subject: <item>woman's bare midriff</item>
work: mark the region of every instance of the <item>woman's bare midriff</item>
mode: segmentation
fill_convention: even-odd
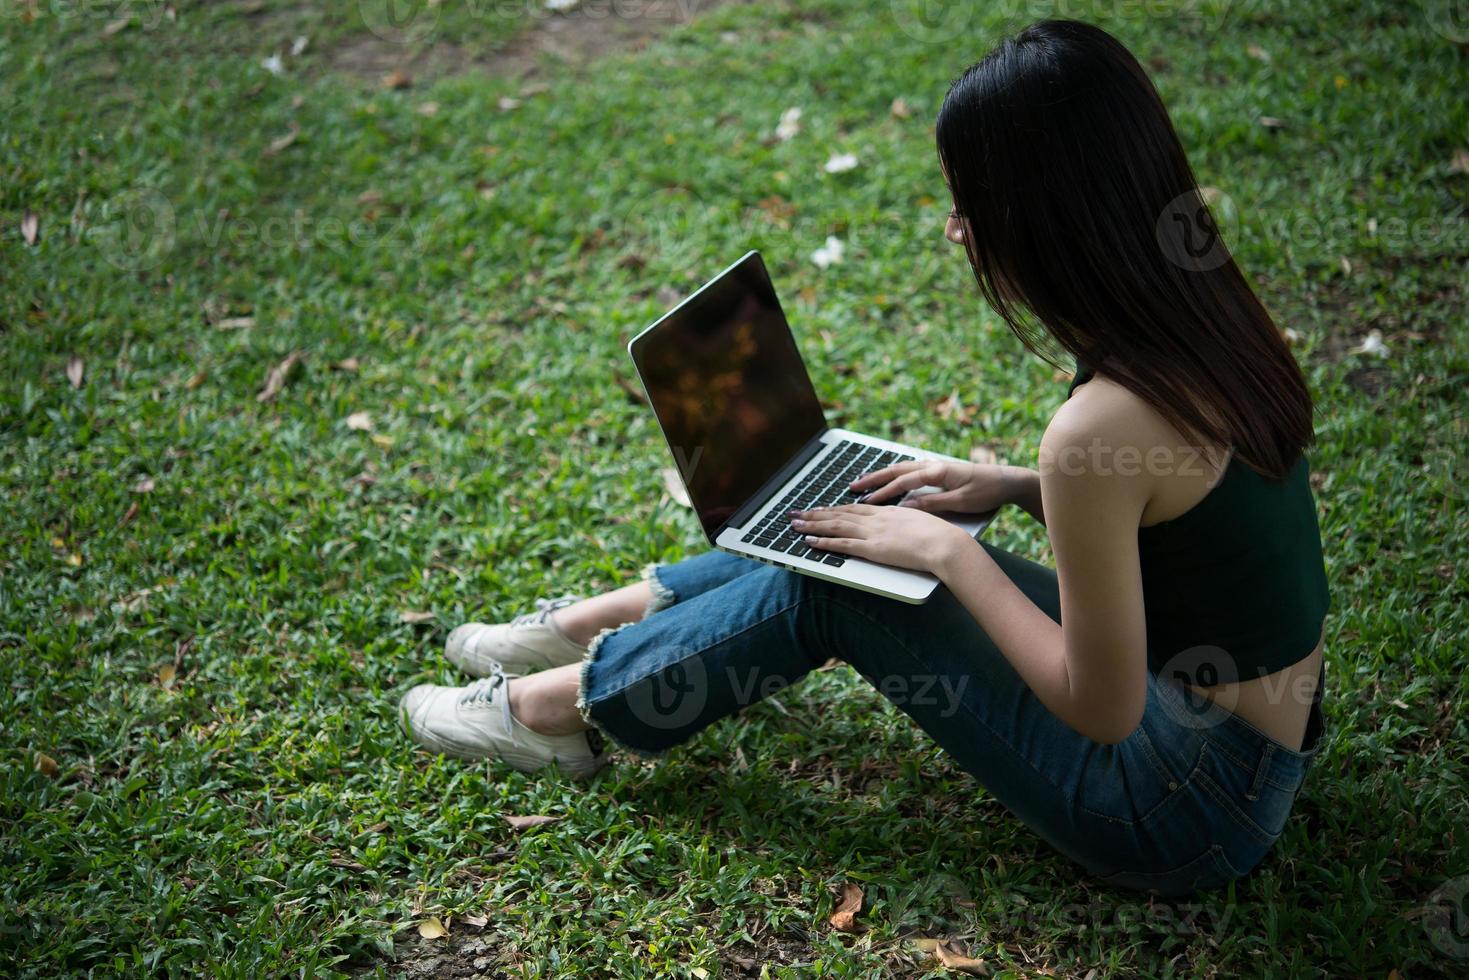
[[[1302,746],[1315,690],[1319,679],[1324,640],[1319,640],[1317,646],[1304,660],[1266,677],[1236,683],[1215,685],[1210,687],[1190,687],[1288,748],[1299,751]]]

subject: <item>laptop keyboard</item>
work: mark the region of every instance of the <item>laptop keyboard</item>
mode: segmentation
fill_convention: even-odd
[[[844,564],[846,556],[808,547],[800,534],[789,526],[788,511],[854,503],[862,494],[851,491],[849,484],[862,475],[915,457],[843,440],[835,445],[805,477],[777,503],[766,511],[752,529],[741,538],[742,542],[756,545],[812,562],[838,567]]]

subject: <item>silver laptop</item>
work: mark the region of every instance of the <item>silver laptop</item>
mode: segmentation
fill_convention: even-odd
[[[630,341],[628,348],[698,518],[710,543],[720,550],[911,603],[925,603],[940,584],[936,576],[811,548],[788,526],[787,511],[856,502],[848,484],[860,475],[907,459],[952,458],[829,425],[759,253],[753,250]],[[983,515],[944,515],[976,537],[992,520],[993,512]]]

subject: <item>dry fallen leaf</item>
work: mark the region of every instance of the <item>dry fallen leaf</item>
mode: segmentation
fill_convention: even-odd
[[[502,111],[512,111],[520,106],[521,103],[519,99],[508,96],[503,96],[497,101],[498,108]]]
[[[135,500],[130,503],[125,513],[119,522],[119,527],[124,527],[130,524],[136,517],[140,511],[140,504]]]
[[[372,442],[382,448],[389,449],[394,445],[394,441],[392,437],[382,434],[374,433],[371,437]]]
[[[538,815],[502,815],[504,820],[515,830],[523,830],[555,822],[562,818],[558,816]]]
[[[358,371],[360,366],[358,358],[354,357],[349,357],[336,362],[332,366],[333,369],[345,372],[354,373]]]
[[[160,687],[167,690],[172,688],[177,678],[177,669],[172,663],[162,665],[158,668],[157,675],[157,679]]]
[[[356,412],[349,415],[346,419],[346,423],[349,429],[360,431],[370,431],[372,427],[372,422],[370,414],[366,412]]]
[[[440,107],[438,102],[430,101],[419,105],[416,110],[417,113],[426,117],[432,117],[437,115]]]
[[[448,930],[440,919],[435,916],[422,921],[418,924],[417,929],[420,936],[426,939],[433,939],[442,938],[448,936]]]
[[[273,157],[295,143],[300,133],[300,127],[293,122],[286,133],[270,142],[262,153],[263,157]]]
[[[34,764],[37,771],[50,778],[56,778],[59,773],[59,765],[53,758],[46,754],[38,751],[35,754]]]
[[[254,326],[254,320],[253,316],[237,316],[219,320],[214,326],[218,329],[223,330],[246,329]]]
[[[1267,51],[1257,44],[1248,44],[1246,49],[1248,54],[1252,57],[1262,62],[1267,63],[1271,62],[1271,57]]]
[[[133,493],[141,494],[150,493],[155,489],[156,483],[152,477],[145,476],[140,479],[130,488]]]
[[[481,914],[464,915],[461,919],[462,922],[475,928],[484,928],[488,922],[488,918]]]
[[[837,930],[845,932],[857,932],[855,917],[862,907],[863,894],[861,888],[856,883],[848,882],[843,887],[843,894],[839,903],[829,919],[830,924]]]
[[[383,87],[393,90],[403,89],[409,87],[412,83],[411,76],[402,70],[396,70],[383,77],[382,81]]]
[[[129,26],[132,21],[131,15],[127,15],[111,21],[104,26],[102,32],[104,36],[113,36]]]
[[[436,614],[428,611],[404,611],[400,613],[401,621],[408,624],[418,624],[431,621],[436,618]]]
[[[207,371],[201,370],[191,376],[186,382],[186,388],[190,390],[197,389],[204,381],[207,377]]]
[[[989,976],[989,971],[983,959],[974,959],[950,949],[946,943],[941,942],[937,944],[935,952],[939,960],[947,969],[954,970],[973,976]]]
[[[22,216],[20,228],[25,245],[34,246],[38,236],[38,217],[33,211],[27,210]]]
[[[257,396],[257,401],[263,403],[271,400],[276,397],[285,386],[296,366],[304,359],[305,355],[303,351],[293,351],[278,364],[269,370],[264,387]]]
[[[1450,162],[1450,171],[1469,175],[1469,148],[1460,148],[1455,150]]]
[[[73,354],[68,361],[66,369],[66,375],[71,386],[75,389],[80,389],[83,385],[85,370],[84,361],[79,357]]]
[[[1268,129],[1280,129],[1285,127],[1285,121],[1277,117],[1267,116],[1261,116],[1259,120],[1260,124]]]
[[[900,119],[908,119],[911,115],[911,109],[905,99],[900,97],[894,99],[890,108],[891,115]]]

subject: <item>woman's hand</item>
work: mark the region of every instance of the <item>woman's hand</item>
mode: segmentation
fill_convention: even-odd
[[[852,489],[867,492],[860,503],[882,503],[924,486],[939,487],[941,492],[918,494],[904,500],[901,506],[930,512],[985,513],[1007,503],[1024,503],[1038,482],[1038,476],[1034,471],[1015,466],[936,459],[907,461],[867,474],[852,483]]]
[[[808,511],[791,511],[792,527],[805,536],[805,542],[811,547],[913,570],[936,573],[961,549],[974,544],[973,538],[962,529],[939,517],[912,508],[851,504]]]

